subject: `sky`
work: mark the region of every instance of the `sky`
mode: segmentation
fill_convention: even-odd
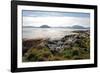
[[[30,10],[23,10],[22,12],[23,22],[23,26],[34,26],[38,27],[43,25],[47,25],[53,27],[60,27],[58,26],[62,27],[66,27],[69,26],[78,25],[86,27],[89,27],[90,25],[90,14],[88,13],[83,13],[69,12],[63,12],[49,11],[44,11]]]

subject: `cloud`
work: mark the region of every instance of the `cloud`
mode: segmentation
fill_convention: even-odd
[[[55,17],[53,16],[60,17],[67,17],[65,16],[70,17],[90,17],[90,14],[89,13],[85,13],[73,12],[67,12],[53,11],[46,11],[32,10],[24,10],[22,11],[23,13],[22,12],[23,16],[28,17],[47,17],[51,16]]]
[[[29,17],[23,16],[23,26],[35,26],[48,25],[52,27],[63,26],[67,26],[80,25],[85,27],[89,27],[90,21],[90,19],[86,17],[87,18],[83,17],[85,18],[81,17],[59,17],[53,16],[49,17],[51,16],[47,17]]]

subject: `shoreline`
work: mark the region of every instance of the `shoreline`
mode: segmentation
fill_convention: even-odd
[[[88,53],[88,58],[82,58],[79,56],[75,58],[74,58],[75,56],[69,58],[69,56],[73,56],[71,54],[65,58],[64,56],[64,59],[62,55],[62,57],[59,57],[59,56],[55,57],[56,56],[55,54],[58,54],[66,52],[64,53],[67,54],[69,50],[70,52],[73,51],[82,52],[80,51],[84,49],[87,50],[87,49],[90,50],[90,45],[88,45],[84,46],[85,42],[84,42],[85,40],[87,44],[90,44],[90,34],[89,30],[85,30],[87,31],[72,31],[78,34],[68,35],[67,35],[62,38],[58,40],[43,39],[29,39],[27,40],[23,39],[23,49],[22,49],[23,51],[23,55],[24,59],[26,55],[26,58],[27,59],[28,59],[27,57],[30,56],[25,54],[27,53],[28,54],[32,53],[30,54],[34,54],[34,51],[38,52],[36,54],[36,55],[39,54],[38,50],[44,50],[45,47],[47,51],[48,49],[48,54],[51,54],[49,55],[54,57],[56,58],[58,57],[58,61],[59,60],[62,59],[60,60],[64,60],[68,59],[70,60],[73,59],[71,60],[78,59],[88,59],[90,58],[89,54],[89,50]],[[43,59],[41,60],[47,61],[50,59],[46,58],[42,57]],[[28,62],[32,61],[31,60],[29,60],[27,61],[26,62],[30,61]],[[30,50],[32,51],[33,49],[33,52],[30,52]],[[56,60],[57,59],[52,59],[51,57],[52,60]],[[39,61],[38,58],[36,61]],[[79,44],[82,43],[84,44]],[[36,60],[32,60],[33,61],[34,61]],[[46,52],[45,50],[44,52]],[[24,60],[23,62],[25,62]]]

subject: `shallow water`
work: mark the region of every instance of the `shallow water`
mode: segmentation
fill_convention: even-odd
[[[71,31],[75,31],[81,31],[79,30],[83,31],[87,29],[75,29],[61,28],[24,28],[23,26],[23,39],[37,39],[41,38],[42,39],[47,39],[48,38],[52,40],[58,40],[62,38],[66,35],[68,35],[77,34]]]

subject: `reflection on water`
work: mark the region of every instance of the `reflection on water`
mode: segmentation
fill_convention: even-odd
[[[23,38],[26,39],[37,39],[41,38],[45,39],[48,38],[52,40],[57,40],[62,38],[66,35],[77,34],[72,32],[73,31],[85,30],[87,29],[75,29],[61,28],[24,28],[23,26]]]

